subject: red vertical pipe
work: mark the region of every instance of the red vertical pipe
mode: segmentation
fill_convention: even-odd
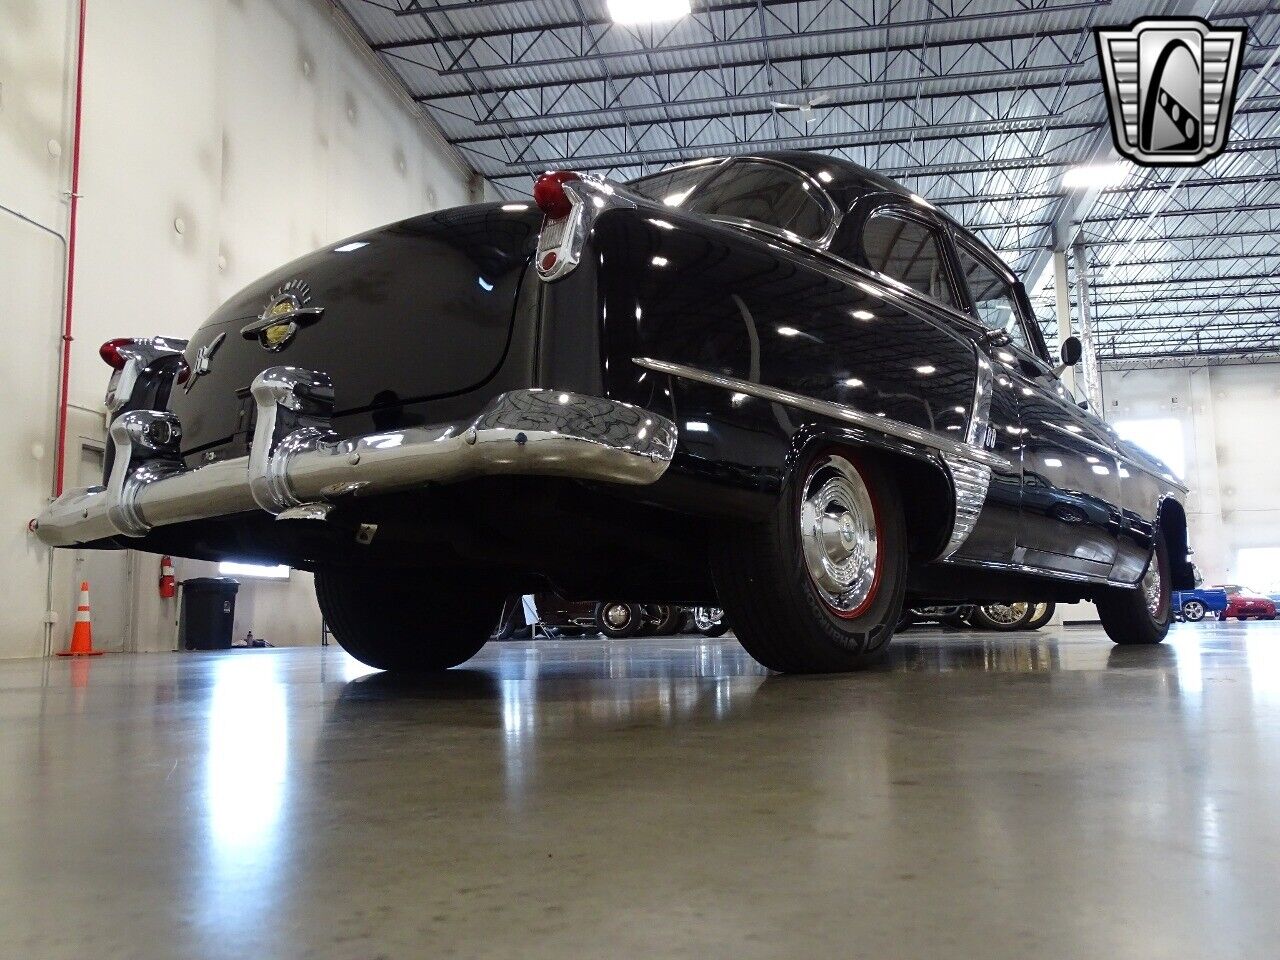
[[[69,202],[69,216],[65,306],[62,336],[55,483],[55,497],[63,492],[66,462],[66,449],[72,334],[77,221],[79,194],[85,34],[87,0],[80,0],[77,39],[72,154],[72,172]]]

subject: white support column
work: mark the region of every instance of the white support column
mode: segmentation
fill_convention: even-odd
[[[1076,274],[1077,297],[1080,320],[1080,336],[1083,346],[1081,370],[1082,374],[1082,385],[1092,411],[1101,418],[1105,416],[1101,395],[1100,372],[1092,328],[1089,295],[1087,248],[1082,242],[1077,241],[1072,248]]]
[[[1058,333],[1058,341],[1060,346],[1073,334],[1070,307],[1070,292],[1068,278],[1068,267],[1066,251],[1054,251],[1053,254]],[[1068,390],[1074,392],[1075,382],[1075,368],[1069,366],[1062,375],[1062,379]]]

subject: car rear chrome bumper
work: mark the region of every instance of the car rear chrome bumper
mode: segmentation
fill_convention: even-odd
[[[333,386],[326,375],[284,366],[261,372],[251,387],[258,414],[249,456],[187,470],[180,454],[181,423],[168,411],[135,411],[118,416],[110,432],[116,455],[107,485],[69,491],[50,504],[34,523],[38,539],[51,546],[71,546],[118,536],[141,537],[156,527],[262,509],[282,519],[323,519],[338,499],[411,490],[429,483],[449,483],[484,475],[538,475],[643,485],[659,480],[675,453],[677,427],[664,417],[618,401],[544,389],[517,390],[497,396],[472,422],[435,428],[412,428],[342,440],[329,427],[333,403]]]

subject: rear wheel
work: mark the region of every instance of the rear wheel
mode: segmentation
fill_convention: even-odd
[[[1005,632],[1026,629],[1035,613],[1036,605],[1025,602],[1017,602],[1009,604],[988,604],[975,607],[970,619],[975,626],[985,629]]]
[[[1104,630],[1114,643],[1126,645],[1157,644],[1166,637],[1172,619],[1168,553],[1163,534],[1159,532],[1155,548],[1146,569],[1136,589],[1108,588],[1095,601]]]
[[[503,592],[478,585],[473,579],[447,574],[391,571],[318,570],[315,575],[315,590],[321,611],[337,642],[357,660],[379,669],[410,673],[440,671],[467,661],[485,645],[503,602]]]
[[[595,618],[600,632],[609,638],[620,639],[637,635],[643,625],[643,615],[638,605],[611,601],[598,603],[595,610]]]
[[[904,519],[897,488],[876,460],[829,448],[804,459],[779,501],[772,518],[763,524],[737,528],[714,542],[713,571],[719,595],[745,650],[767,667],[781,672],[835,672],[859,668],[872,661],[888,642],[902,608],[907,561]]]
[[[1203,602],[1196,600],[1187,600],[1182,607],[1182,615],[1187,622],[1198,622],[1204,619],[1206,611]]]

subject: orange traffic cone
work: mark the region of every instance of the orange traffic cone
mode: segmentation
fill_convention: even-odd
[[[88,581],[82,581],[80,589],[80,595],[69,649],[58,653],[59,656],[93,656],[102,655],[105,651],[92,649],[92,636]]]

